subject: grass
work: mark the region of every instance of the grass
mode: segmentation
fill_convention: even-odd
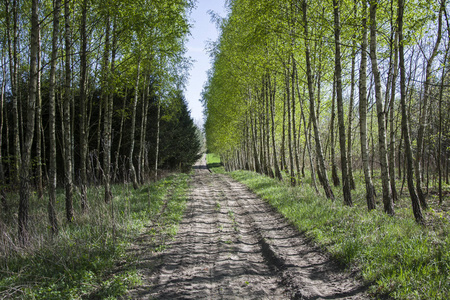
[[[141,233],[145,231],[148,224],[158,216],[159,223],[163,224],[169,238],[176,234],[178,223],[182,216],[185,206],[188,175],[180,174],[165,178],[158,182],[143,186],[138,191],[127,185],[113,185],[114,205],[103,203],[103,188],[90,188],[88,197],[90,206],[88,213],[82,215],[79,210],[79,199],[75,199],[76,219],[70,224],[64,221],[64,197],[62,190],[58,195],[58,218],[60,222],[60,231],[56,237],[52,237],[47,222],[45,200],[39,201],[34,199],[30,219],[32,241],[26,249],[18,247],[15,241],[16,229],[14,220],[3,217],[4,222],[0,222],[3,231],[0,240],[0,298],[27,299],[120,299],[130,288],[141,283],[141,277],[135,269],[128,267],[117,268],[121,264],[127,264],[134,259],[127,250],[131,243]],[[155,246],[155,250],[164,248],[164,239],[160,244]]]
[[[428,226],[424,228],[414,222],[409,199],[405,196],[396,205],[396,217],[391,217],[382,212],[381,202],[378,205],[378,209],[371,212],[366,211],[364,186],[361,178],[357,178],[357,190],[353,192],[354,207],[343,206],[342,193],[336,188],[337,201],[333,202],[316,194],[309,184],[305,184],[293,188],[282,182],[249,171],[237,171],[228,173],[235,179],[245,184],[257,194],[283,214],[290,222],[328,252],[346,268],[359,271],[364,281],[371,283],[370,292],[375,297],[392,297],[396,299],[450,299],[450,228],[448,212],[439,212],[437,208],[426,211]]]
[[[206,159],[207,163],[207,167],[214,173],[225,173],[225,170],[222,164],[219,156],[213,153],[207,153]]]

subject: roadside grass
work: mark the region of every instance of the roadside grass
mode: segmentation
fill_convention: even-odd
[[[76,217],[71,224],[64,221],[64,194],[60,190],[57,197],[57,209],[60,228],[57,237],[52,237],[48,225],[45,200],[33,199],[33,207],[30,213],[31,238],[30,245],[26,248],[20,248],[15,241],[16,227],[13,223],[1,223],[0,252],[0,299],[116,299],[126,294],[127,290],[141,283],[140,274],[134,268],[118,268],[118,264],[127,264],[134,259],[126,250],[155,217],[159,215],[160,221],[169,225],[166,229],[174,235],[177,230],[177,225],[182,216],[185,207],[187,184],[189,176],[185,174],[177,174],[144,186],[134,191],[131,185],[113,185],[113,204],[105,204],[103,200],[103,189],[98,187],[89,188],[89,211],[82,216],[79,206],[79,199],[75,199]],[[163,248],[165,240],[155,247]]]
[[[364,186],[361,178],[357,178],[357,190],[353,192],[354,207],[343,206],[342,194],[339,188],[334,189],[337,200],[333,202],[317,194],[308,183],[294,188],[285,183],[253,172],[243,171],[236,171],[227,174],[243,183],[278,210],[295,226],[328,252],[347,269],[359,271],[364,281],[370,284],[370,293],[376,297],[392,297],[396,299],[450,299],[450,228],[448,212],[431,209],[425,212],[428,226],[424,228],[415,223],[406,192],[396,205],[396,217],[391,217],[382,212],[382,203],[378,203],[378,208],[370,212],[366,210]]]
[[[207,164],[207,168],[211,170],[214,173],[225,173],[225,170],[222,164],[219,156],[213,153],[207,153],[206,158]]]

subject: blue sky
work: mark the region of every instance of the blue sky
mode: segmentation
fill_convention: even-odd
[[[192,12],[191,17],[191,21],[193,25],[187,46],[188,49],[187,56],[194,60],[189,79],[185,95],[188,102],[192,117],[197,124],[203,124],[203,109],[200,101],[202,90],[207,78],[207,72],[210,68],[211,61],[206,49],[207,41],[217,41],[218,33],[215,23],[211,22],[211,18],[207,11],[211,10],[222,17],[226,17],[226,10],[224,4],[225,0],[197,0],[196,7]]]

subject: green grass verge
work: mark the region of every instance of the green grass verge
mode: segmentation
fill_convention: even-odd
[[[90,207],[89,212],[83,215],[78,210],[74,222],[62,224],[58,236],[51,238],[47,222],[45,201],[37,202],[31,214],[32,224],[36,226],[30,247],[24,250],[13,245],[15,230],[2,232],[1,248],[9,250],[0,255],[0,299],[116,299],[126,294],[127,290],[142,282],[136,269],[128,267],[118,269],[119,262],[128,265],[134,258],[127,250],[130,244],[140,234],[146,231],[146,226],[159,215],[159,224],[164,224],[167,238],[175,235],[185,207],[189,175],[179,174],[163,179],[158,182],[146,185],[135,191],[131,186],[123,185],[113,186],[113,205],[103,203],[103,188],[90,188],[88,197]],[[60,221],[64,219],[64,194],[58,194],[58,217]],[[164,248],[164,239],[159,245],[155,245],[155,251]],[[7,246],[4,237],[10,237],[11,241]]]
[[[213,153],[207,153],[206,159],[207,163],[207,167],[214,173],[225,173],[225,170],[222,164],[219,156]]]
[[[357,205],[350,208],[343,205],[340,197],[333,203],[322,196],[318,196],[309,185],[292,188],[281,182],[252,172],[236,171],[229,174],[235,179],[245,184],[257,194],[273,206],[301,231],[330,253],[336,259],[348,268],[359,270],[364,280],[372,284],[369,292],[378,297],[387,295],[399,299],[450,299],[450,293],[450,226],[447,219],[437,216],[433,222],[433,226],[423,228],[415,223],[410,208],[397,208],[395,217],[389,217],[379,209],[369,213],[365,208],[364,203],[363,191],[359,190],[355,192]]]

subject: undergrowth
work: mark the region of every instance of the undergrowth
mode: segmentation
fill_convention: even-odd
[[[75,199],[76,217],[71,224],[64,221],[64,196],[62,192],[58,193],[57,206],[60,229],[57,237],[52,237],[47,221],[45,200],[35,201],[30,216],[31,240],[26,249],[18,247],[15,240],[16,229],[12,220],[0,224],[2,228],[0,262],[0,299],[115,299],[124,295],[128,289],[141,283],[140,275],[135,268],[118,268],[118,263],[134,259],[127,250],[130,244],[156,216],[168,224],[173,236],[176,232],[178,223],[183,213],[187,186],[188,175],[180,174],[165,178],[155,183],[143,186],[137,190],[128,185],[113,185],[113,204],[105,204],[103,200],[103,188],[89,188],[89,211],[83,215],[79,210],[79,199]],[[154,245],[161,248],[165,245]],[[164,206],[164,213],[160,212]]]
[[[365,206],[364,187],[361,183],[354,193],[355,206],[351,207],[344,206],[339,190],[334,190],[338,196],[334,202],[316,194],[308,183],[292,188],[286,183],[249,171],[236,171],[229,174],[235,179],[245,184],[257,194],[273,206],[295,226],[328,252],[346,268],[359,271],[364,281],[370,284],[370,293],[376,297],[392,297],[398,299],[450,299],[450,225],[447,218],[431,210],[426,212],[429,226],[424,227],[417,225],[414,221],[407,197],[400,199],[401,203],[396,203],[396,217],[391,217],[382,212],[381,204],[376,210],[368,212]]]

